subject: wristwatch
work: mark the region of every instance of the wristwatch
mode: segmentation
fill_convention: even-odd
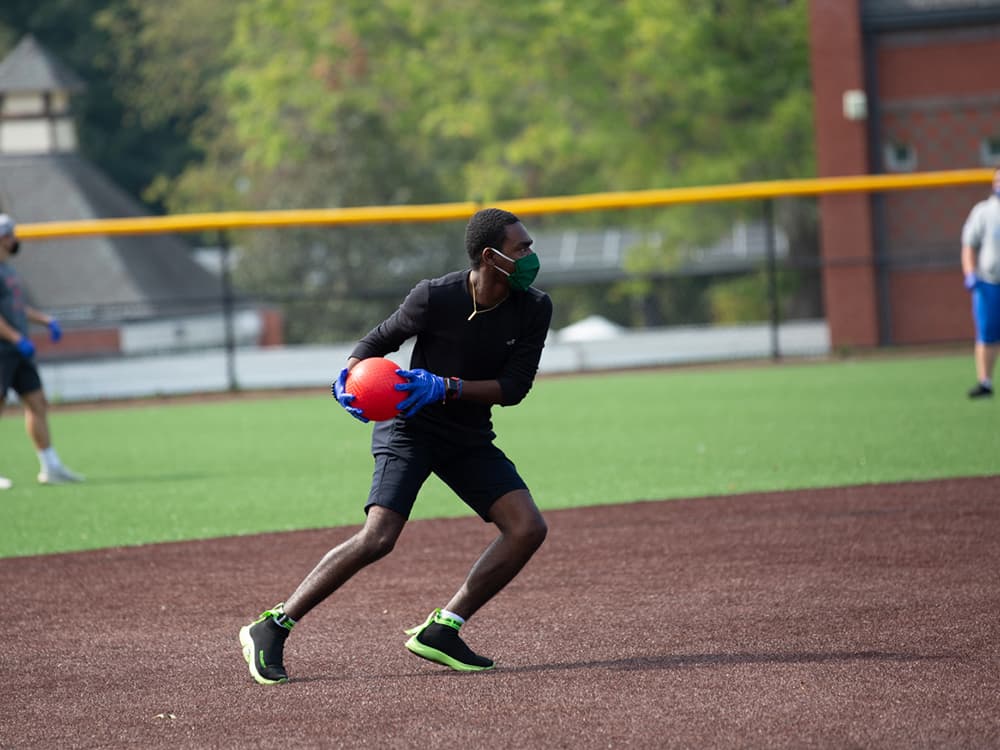
[[[460,378],[454,377],[449,377],[445,379],[445,401],[457,400],[461,395],[463,382]]]

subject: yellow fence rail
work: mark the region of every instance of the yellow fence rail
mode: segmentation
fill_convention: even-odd
[[[579,195],[494,201],[489,204],[504,208],[522,216],[664,206],[683,204],[853,193],[865,193],[990,183],[995,171],[991,168],[901,174],[867,175],[752,182],[739,184],[583,194]],[[25,239],[50,239],[100,235],[132,235],[229,229],[254,229],[298,226],[337,226],[384,223],[410,223],[464,220],[485,204],[470,201],[443,204],[358,207],[324,209],[225,212],[19,224],[18,235]]]

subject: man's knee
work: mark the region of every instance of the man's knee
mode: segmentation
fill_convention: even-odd
[[[47,401],[43,390],[39,389],[34,391],[20,395],[19,398],[24,408],[36,416],[44,416],[47,410]]]
[[[406,519],[393,511],[377,506],[371,506],[365,524],[355,537],[357,543],[363,554],[369,562],[374,561],[386,556],[392,551],[405,523]]]
[[[382,530],[363,530],[355,537],[363,555],[368,562],[373,562],[389,554],[394,548],[397,536]]]
[[[518,532],[518,537],[522,544],[531,549],[536,550],[541,546],[547,536],[548,528],[546,522],[540,513],[535,513],[533,517],[529,518],[523,526]]]
[[[515,541],[524,548],[534,550],[541,546],[547,535],[548,528],[545,520],[529,495],[526,491],[501,498],[494,507],[492,515],[494,521],[505,536]]]

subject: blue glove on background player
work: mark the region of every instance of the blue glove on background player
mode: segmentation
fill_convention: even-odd
[[[26,337],[22,337],[15,344],[17,350],[22,356],[29,359],[34,356],[36,350],[34,345],[30,339]]]
[[[370,421],[363,416],[362,410],[356,407],[351,406],[351,402],[355,399],[355,395],[351,394],[346,391],[346,381],[348,374],[348,368],[344,367],[339,374],[337,379],[332,385],[332,393],[339,403],[347,412],[360,421],[366,423]]]
[[[411,417],[427,404],[444,401],[446,390],[446,386],[444,378],[433,374],[423,369],[407,370],[400,370],[395,371],[410,382],[400,383],[395,386],[397,390],[410,392],[409,397],[399,404],[400,414],[405,418]]]
[[[972,291],[977,286],[978,282],[978,278],[974,272],[970,272],[964,276],[964,285],[967,290]]]
[[[49,331],[50,339],[53,343],[60,341],[62,337],[62,330],[57,320],[51,319],[47,325]]]

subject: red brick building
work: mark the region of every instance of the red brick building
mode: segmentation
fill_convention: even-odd
[[[946,170],[1000,165],[1000,0],[810,0],[811,55],[815,97],[817,163],[819,176]],[[822,197],[820,203],[825,306],[833,347],[872,346],[970,340],[973,333],[968,297],[962,285],[959,264],[959,235],[971,205],[988,195],[989,184],[981,186]]]

